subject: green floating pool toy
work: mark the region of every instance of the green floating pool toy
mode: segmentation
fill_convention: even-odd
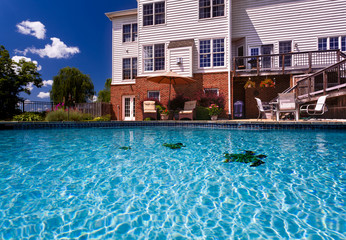
[[[177,143],[173,144],[164,143],[163,146],[173,149],[179,149],[183,147],[184,147],[186,146],[181,143]]]
[[[260,159],[263,159],[267,157],[268,156],[261,154],[256,156],[254,151],[249,151],[245,150],[244,153],[234,154],[230,154],[226,152],[224,153],[224,157],[226,158],[224,162],[228,163],[229,162],[234,162],[249,163],[253,163],[249,166],[252,167],[256,167],[261,165],[265,163]]]
[[[124,150],[128,150],[132,148],[130,146],[126,147],[128,146],[122,146],[124,147],[119,147],[119,149]]]

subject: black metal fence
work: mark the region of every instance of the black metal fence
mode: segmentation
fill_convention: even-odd
[[[49,102],[33,101],[26,100],[18,103],[18,109],[22,111],[23,112],[38,112],[51,111],[53,110],[55,106],[53,102]]]
[[[75,106],[70,108],[71,109],[75,109],[83,113],[87,113],[92,115],[94,117],[98,117],[103,116],[109,114],[111,114],[111,104],[109,103],[94,102],[92,103],[76,103]],[[56,109],[56,105],[52,102],[48,102],[34,101],[25,100],[18,103],[18,109],[22,111],[23,112],[41,112],[52,111]]]

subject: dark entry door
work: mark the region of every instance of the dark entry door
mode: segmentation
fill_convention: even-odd
[[[262,55],[269,55],[273,53],[273,45],[263,45],[262,48]],[[271,68],[272,66],[271,61],[271,57],[269,56],[265,56],[267,57],[263,57],[262,62],[262,68]]]
[[[279,54],[288,53],[292,51],[292,41],[282,41],[284,42],[279,42]],[[289,56],[285,56],[284,59],[284,66],[287,67],[291,66],[292,64],[292,57],[291,55]],[[283,62],[282,56],[279,56],[279,59],[280,67],[282,67],[282,60]]]

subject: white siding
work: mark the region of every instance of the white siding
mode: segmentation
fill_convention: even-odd
[[[131,24],[137,22],[137,15],[131,15],[129,16],[124,16],[113,19],[113,26],[112,49],[113,52],[112,57],[112,85],[119,84],[133,83],[136,81],[122,81],[122,59],[127,58],[138,57],[138,42],[123,43],[122,29],[124,24]]]
[[[138,25],[140,33],[139,38],[139,75],[143,74],[142,66],[142,46],[145,45],[159,43],[164,43],[168,44],[170,41],[191,39],[195,39],[195,45],[193,48],[193,73],[204,72],[220,72],[227,71],[228,57],[228,19],[227,15],[228,11],[228,0],[225,0],[225,15],[227,16],[208,19],[199,19],[199,0],[166,0],[166,24],[147,26],[143,26],[142,21],[142,6],[146,3],[151,3],[160,0],[138,0]],[[213,38],[225,38],[225,58],[226,66],[223,68],[219,68],[199,69],[198,64],[198,47],[200,39],[210,39]],[[167,51],[166,52],[166,71],[168,68],[169,63]],[[147,73],[142,75],[149,75]]]
[[[293,51],[310,51],[318,49],[317,42],[319,37],[328,37],[346,35],[346,0],[265,0],[261,1],[247,0],[233,0],[232,5],[232,37],[235,39],[245,37],[248,45],[244,50],[248,51],[248,46],[254,46],[268,44],[274,44],[274,52],[278,54],[278,42],[292,40],[293,42]]]
[[[190,77],[192,77],[192,47],[189,47],[185,48],[179,48],[169,49],[169,62],[170,62],[169,66],[169,70],[177,73],[183,76]],[[182,62],[179,64],[177,64],[177,58],[182,58]]]

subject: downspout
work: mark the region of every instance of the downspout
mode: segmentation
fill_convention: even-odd
[[[229,44],[228,49],[228,105],[229,107],[228,112],[228,116],[230,120],[232,117],[232,109],[231,102],[232,104],[231,97],[231,93],[232,85],[231,87],[232,71],[231,67],[232,65],[232,35],[231,31],[232,27],[232,14],[231,16],[232,8],[232,0],[229,0],[228,11],[228,40]]]

